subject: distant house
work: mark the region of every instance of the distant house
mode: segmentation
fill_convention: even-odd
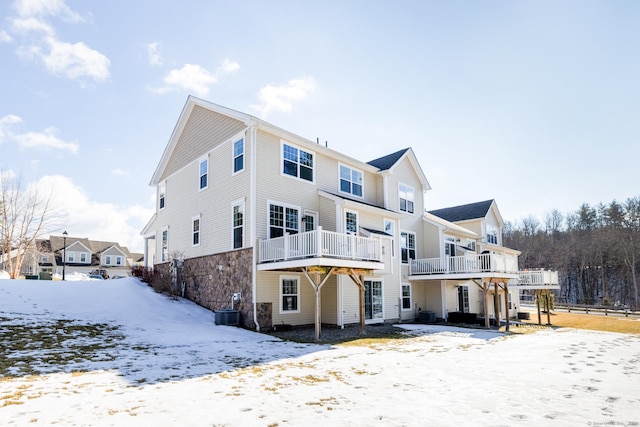
[[[36,246],[26,255],[20,272],[25,275],[61,275],[64,267],[66,276],[75,272],[87,274],[96,270],[106,270],[110,277],[130,275],[132,266],[142,265],[143,254],[130,252],[127,248],[115,242],[98,241],[70,236],[66,237],[66,244],[63,236],[50,236],[50,239],[36,240]]]
[[[145,265],[168,271],[171,263],[183,265],[185,297],[213,310],[233,306],[241,312],[243,326],[260,330],[284,325],[326,324],[341,327],[354,323],[407,322],[419,319],[422,312],[447,321],[469,312],[486,320],[513,316],[519,305],[517,287],[521,285],[517,251],[501,246],[503,221],[494,200],[469,205],[426,212],[425,194],[432,189],[412,149],[407,147],[366,163],[299,136],[250,115],[189,96],[151,181],[157,192],[156,212],[142,232],[145,242]],[[557,280],[539,285],[549,290],[557,286]],[[232,303],[233,294],[242,298]]]

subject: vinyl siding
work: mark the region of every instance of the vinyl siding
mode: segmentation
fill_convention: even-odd
[[[250,235],[251,225],[250,175],[251,153],[250,133],[246,131],[245,137],[244,171],[233,175],[233,143],[236,139],[229,139],[217,145],[204,155],[208,160],[208,186],[201,191],[199,187],[199,164],[202,157],[192,158],[191,162],[166,179],[165,184],[165,208],[158,211],[154,227],[156,231],[156,253],[160,255],[161,231],[164,226],[169,226],[169,255],[177,251],[188,258],[232,250],[232,202],[242,199],[245,205],[244,226],[244,247],[251,247]],[[192,217],[200,215],[200,246],[192,246]]]
[[[287,324],[298,325],[313,324],[315,321],[315,294],[305,275],[287,272],[259,272],[257,276],[257,289],[256,302],[272,302],[272,308],[273,324]],[[280,276],[291,276],[298,277],[299,291],[299,313],[280,313],[281,306],[280,295]]]
[[[203,155],[243,130],[246,126],[242,122],[214,112],[198,106],[194,106],[183,131],[168,161],[162,176],[159,180],[163,180],[190,164],[194,159]]]
[[[337,275],[331,275],[325,284],[321,289],[321,307],[322,315],[321,319],[322,323],[335,325],[339,324],[338,311],[337,279]]]

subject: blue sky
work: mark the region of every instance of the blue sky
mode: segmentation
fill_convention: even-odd
[[[19,175],[24,183],[44,183],[69,213],[65,228],[71,235],[118,242],[141,251],[140,231],[154,211],[154,191],[148,184],[189,93],[256,116],[312,140],[328,141],[329,147],[366,161],[409,146],[414,150],[433,189],[425,195],[428,210],[495,198],[505,220],[514,222],[533,214],[541,220],[549,210],[574,211],[582,203],[610,202],[640,195],[640,2],[630,1],[273,1],[122,1],[20,0],[0,4],[0,169]]]

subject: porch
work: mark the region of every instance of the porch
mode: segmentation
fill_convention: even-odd
[[[275,270],[295,267],[316,266],[360,268],[378,270],[384,268],[382,257],[382,243],[379,238],[363,237],[355,235],[323,230],[321,226],[316,230],[295,234],[288,234],[284,236],[262,240],[258,244],[258,270]]]
[[[524,290],[529,289],[535,290],[536,289],[559,289],[559,279],[557,271],[550,271],[542,269],[535,269],[533,270],[527,270],[519,271],[519,276],[517,284],[514,287]]]
[[[432,278],[445,279],[453,279],[486,277],[490,277],[499,274],[509,278],[518,279],[518,256],[505,253],[491,253],[475,254],[476,253],[459,256],[449,256],[437,258],[418,259],[410,260],[409,267],[409,276],[424,276]]]

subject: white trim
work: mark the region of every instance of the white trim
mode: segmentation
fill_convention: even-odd
[[[204,156],[199,158],[197,162],[198,184],[197,183],[200,192],[208,188],[210,179],[209,168],[209,157],[208,153]],[[201,183],[202,177],[203,175],[201,171],[202,163],[205,162],[206,160],[206,185],[202,188]]]
[[[291,314],[300,313],[301,296],[300,293],[300,276],[288,275],[279,275],[279,297],[278,304],[279,314]],[[284,297],[283,290],[283,280],[295,280],[296,284],[296,288],[297,306],[296,310],[283,310],[283,298]]]
[[[400,230],[400,238],[399,245],[400,255],[400,259],[402,264],[409,264],[411,259],[417,259],[415,258],[410,258],[409,254],[407,254],[407,262],[402,261],[402,248],[403,250],[402,241],[402,234],[404,233],[408,234],[413,235],[414,246],[413,249],[415,253],[415,254],[417,258],[417,235],[418,234],[413,231],[407,230]],[[409,250],[410,249],[408,245],[407,246],[407,250]]]
[[[305,148],[301,148],[295,144],[281,138],[280,143],[280,162],[279,160],[280,175],[286,177],[315,185],[316,179],[316,168],[317,158],[316,153]],[[291,175],[284,173],[283,167],[284,157],[284,146],[287,145],[298,150],[298,154],[297,169],[296,176]],[[299,152],[303,151],[312,155],[313,163],[312,168],[312,180],[310,181],[306,179],[300,177],[300,169]]]
[[[341,162],[338,162],[338,192],[341,194],[345,194],[362,199],[364,199],[364,172],[361,170],[353,167]],[[341,168],[343,167],[348,168],[350,173],[349,182],[351,185],[351,189],[353,189],[353,184],[352,177],[353,171],[360,173],[362,177],[362,182],[361,186],[362,194],[360,195],[355,194],[352,192],[347,192],[342,190],[341,185],[342,176],[341,175]]]
[[[398,241],[398,237],[396,233],[397,225],[396,221],[388,218],[383,218],[383,231],[387,232],[386,227],[387,222],[392,224],[393,226],[393,232],[391,238],[390,237],[391,243],[391,258],[392,260],[396,258],[396,242]]]
[[[231,220],[232,224],[231,231],[231,249],[241,249],[245,247],[246,213],[245,199],[244,197],[231,202]],[[241,246],[235,248],[235,228],[236,230],[235,221],[235,208],[239,206],[242,214],[242,222],[241,226],[242,232],[242,239]]]
[[[200,246],[201,242],[202,234],[202,225],[201,214],[197,214],[199,215],[192,216],[190,229],[191,245],[192,247],[196,247]],[[193,239],[195,232],[193,228],[194,227],[194,223],[197,219],[198,223],[198,243],[193,243]]]
[[[381,311],[382,317],[380,318],[365,319],[365,324],[372,324],[382,322],[384,322],[385,318],[385,292],[384,279],[382,278],[372,276],[368,276],[363,278],[363,282],[379,282],[381,286]],[[366,306],[366,300],[365,303]]]
[[[283,229],[286,230],[286,208],[296,209],[298,212],[298,220],[297,229],[300,233],[301,221],[301,217],[302,207],[294,205],[280,202],[269,199],[267,201],[266,230],[266,234],[267,238],[270,238],[270,226],[271,228],[270,219],[270,205],[275,205],[280,206],[284,208],[284,212],[283,223],[284,224]]]
[[[413,293],[412,284],[409,282],[401,282],[400,285],[400,296],[401,300],[400,305],[401,307],[401,311],[407,312],[413,310]],[[404,300],[403,289],[404,285],[409,287],[409,308],[404,308],[403,305]]]
[[[344,232],[348,234],[352,234],[357,235],[359,231],[359,212],[355,210],[344,208],[343,211],[342,219],[344,228]],[[354,214],[356,219],[355,230],[351,232],[347,230],[347,214],[350,214],[348,213]]]
[[[246,170],[246,140],[245,133],[243,130],[242,135],[237,136],[231,139],[231,145],[232,163],[231,167],[232,173],[232,177]],[[235,168],[235,162],[236,158],[235,151],[235,144],[241,140],[243,141],[242,146],[242,157],[243,159],[242,164],[242,168],[236,171]]]
[[[416,215],[416,195],[415,188],[412,186],[399,181],[398,184],[398,210],[405,213],[409,215]],[[413,202],[413,212],[409,212],[408,210],[402,210],[401,205],[401,199],[400,195],[401,191],[401,186],[407,187],[404,192],[408,194],[408,190],[410,189],[413,197],[412,204]],[[409,199],[408,197],[404,199],[409,203]]]
[[[165,226],[161,228],[161,237],[159,242],[160,246],[160,262],[168,262],[169,260],[169,226]],[[167,238],[166,245],[166,260],[165,258],[163,248],[163,235],[166,231]]]

